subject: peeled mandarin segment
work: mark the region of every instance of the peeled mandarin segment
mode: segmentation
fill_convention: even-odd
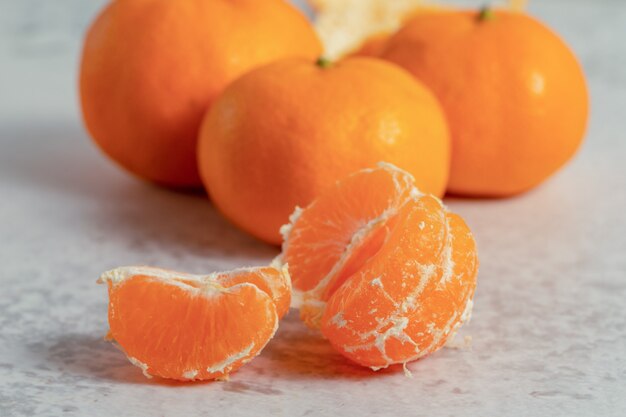
[[[472,299],[475,289],[475,280],[474,278],[477,274],[479,265],[476,253],[476,244],[472,234],[469,228],[461,217],[450,212],[446,215],[452,239],[452,275],[458,279],[449,280],[445,282],[447,289],[453,289],[459,293],[469,292],[469,298]],[[461,307],[467,303],[462,301],[457,307]],[[472,313],[469,310],[467,314]]]
[[[473,304],[472,300],[476,285],[475,279],[478,268],[478,260],[476,256],[476,245],[470,230],[462,219],[455,214],[447,213],[450,240],[448,266],[444,271],[442,279],[438,281],[434,289],[426,294],[419,308],[415,309],[407,327],[407,333],[416,334],[423,334],[420,340],[420,356],[436,351],[454,334],[463,323],[469,320]]]
[[[403,171],[382,166],[376,169],[360,171],[358,175],[351,176],[331,187],[314,201],[306,210],[292,216],[292,223],[283,229],[285,242],[283,246],[283,259],[289,266],[294,289],[298,291],[311,291],[326,277],[331,278],[347,260],[347,247],[358,246],[363,238],[374,228],[381,224],[390,213],[404,203],[409,197],[413,181],[410,175]],[[337,264],[337,269],[332,271]]]
[[[440,205],[432,197],[425,197],[416,202],[410,201],[398,215],[398,224],[389,237],[388,242],[376,256],[331,297],[322,319],[322,332],[341,353],[360,364],[376,368],[385,367],[394,363],[404,363],[421,357],[438,349],[462,322],[462,318],[474,290],[476,265],[475,248],[469,231],[460,218],[454,216],[452,224]],[[375,355],[370,354],[373,349],[379,352]],[[386,302],[380,303],[382,297]]]
[[[331,187],[302,212],[297,211],[292,218],[292,223],[282,229],[285,239],[283,247],[283,261],[289,264],[290,271],[296,291],[302,294],[301,318],[310,328],[319,328],[324,302],[329,298],[331,291],[338,287],[344,279],[357,268],[372,254],[377,251],[385,237],[390,219],[399,208],[416,192],[411,175],[388,164],[381,164],[375,169],[362,170]],[[364,195],[368,196],[367,200],[362,199]]]
[[[354,362],[377,369],[396,363],[405,363],[435,351],[445,343],[468,316],[475,287],[478,263],[474,238],[462,219],[448,211],[437,198],[420,194],[409,175],[389,164],[382,164],[377,169],[360,171],[330,189],[299,214],[286,234],[284,258],[289,264],[295,288],[304,291],[300,317],[311,327],[318,328],[336,349]],[[314,225],[326,223],[331,218],[351,219],[335,225],[341,226],[325,236],[328,244],[319,247],[313,233]],[[376,210],[367,211],[369,197],[377,201]],[[374,177],[378,183],[369,182]]]
[[[428,211],[428,205],[433,199],[429,197],[426,204],[413,202],[407,203],[398,215],[399,223],[390,235],[387,243],[376,256],[357,273],[350,277],[343,287],[333,294],[325,311],[322,330],[332,343],[354,349],[372,344],[381,330],[385,330],[395,320],[400,320],[399,314],[406,315],[429,284],[433,286],[432,279],[443,274],[443,269],[437,266],[441,261],[445,236],[444,217]],[[336,326],[336,315],[342,315],[345,326]],[[421,225],[424,233],[418,232]],[[345,332],[346,327],[354,331]],[[423,251],[415,250],[423,246]],[[398,311],[401,306],[403,311]]]
[[[109,285],[109,337],[115,340],[133,363],[143,369],[145,375],[182,380],[201,380],[221,378],[236,370],[256,356],[273,336],[277,328],[278,320],[276,299],[283,309],[289,297],[282,293],[289,280],[283,269],[269,268],[254,268],[238,270],[233,272],[200,276],[144,267],[127,267],[107,272],[99,279]]]

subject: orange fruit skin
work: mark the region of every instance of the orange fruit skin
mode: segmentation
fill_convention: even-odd
[[[188,0],[182,1],[160,0],[111,1],[91,25],[85,39],[80,71],[80,91],[84,121],[91,136],[103,151],[127,170],[142,178],[167,186],[182,187],[201,187],[196,161],[196,146],[198,129],[205,112],[215,98],[231,81],[252,68],[288,56],[315,58],[322,52],[320,42],[305,17],[283,0]]]
[[[392,30],[391,32],[384,32],[378,33],[364,39],[360,46],[350,53],[348,54],[351,56],[359,56],[380,57],[387,45],[387,44],[394,34]],[[448,8],[440,5],[424,5],[406,14],[402,19],[403,22],[409,21],[414,16],[421,14],[445,12],[449,10]]]
[[[378,57],[382,52],[386,46],[391,36],[390,34],[386,33],[381,33],[376,35],[375,35],[368,38],[353,52],[349,55],[353,56],[357,56]]]
[[[442,103],[450,126],[452,138],[452,160],[448,192],[455,194],[473,196],[510,196],[535,187],[563,166],[575,153],[582,141],[588,120],[589,100],[584,74],[574,55],[560,38],[541,23],[525,14],[495,9],[492,18],[480,21],[475,11],[454,11],[417,15],[389,40],[380,56],[405,68],[431,89]]]
[[[281,242],[279,228],[286,223],[296,205],[305,206],[323,190],[345,175],[383,160],[396,164],[414,175],[420,187],[439,196],[446,188],[449,166],[449,134],[443,113],[435,97],[401,68],[378,59],[358,57],[345,59],[325,68],[303,59],[285,59],[252,71],[231,84],[214,104],[203,124],[200,135],[198,157],[203,181],[214,203],[228,218],[242,229],[267,242],[277,244]]]
[[[276,332],[278,321],[289,309],[291,286],[287,270],[271,267],[242,269],[229,272],[200,276],[147,267],[125,267],[107,272],[101,277],[100,282],[107,282],[109,290],[109,330],[108,338],[115,341],[133,364],[142,368],[145,375],[185,381],[223,378],[257,356]]]
[[[289,265],[294,289],[301,296],[300,316],[309,327],[320,330],[338,352],[358,364],[376,369],[416,360],[441,348],[470,317],[477,278],[479,261],[475,242],[470,230],[460,217],[448,211],[436,197],[422,194],[415,188],[413,177],[387,163],[376,168],[360,171],[340,181],[316,198],[311,204],[294,215],[292,223],[284,229],[285,239],[280,261]]]

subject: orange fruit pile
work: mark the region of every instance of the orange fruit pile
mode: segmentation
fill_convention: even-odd
[[[242,229],[267,242],[281,244],[279,228],[285,223],[296,205],[306,205],[325,189],[344,176],[383,160],[405,168],[414,175],[421,190],[440,196],[445,192],[449,168],[449,135],[443,112],[433,95],[402,69],[381,60],[366,58],[351,58],[333,64],[321,61],[316,64],[305,59],[284,59],[252,71],[231,84],[214,104],[201,129],[198,152],[199,165],[204,183],[214,204],[232,221]]]
[[[375,370],[421,358],[443,346],[470,315],[478,265],[475,244],[471,233],[461,218],[447,211],[437,197],[421,194],[411,175],[389,164],[381,164],[378,168],[359,171],[330,187],[308,206],[294,214],[292,223],[282,228],[285,238],[282,256],[269,267],[245,269],[202,276],[145,267],[120,268],[104,273],[99,281],[109,285],[109,336],[146,375],[181,380],[223,379],[256,356],[275,334],[280,318],[288,311],[291,298],[290,270],[295,288],[302,295],[301,318],[311,327],[318,328],[336,349],[350,360]]]
[[[478,266],[475,243],[469,229],[460,217],[448,211],[436,197],[422,194],[416,187],[411,175],[388,164],[381,164],[378,168],[359,171],[328,189],[306,208],[295,213],[290,224],[283,229],[285,236],[282,261],[289,266],[294,288],[302,296],[301,317],[310,327],[319,328],[337,350],[354,362],[377,369],[417,359],[440,348],[470,314]]]
[[[289,275],[286,269],[273,267],[242,269],[229,272],[201,276],[147,267],[125,267],[105,272],[98,281],[109,284],[109,338],[118,344],[133,364],[141,368],[147,377],[154,376],[179,380],[201,380],[223,378],[258,355],[277,330],[279,320],[288,310],[291,296]]]
[[[86,127],[98,146],[125,169],[144,179],[170,187],[205,187],[216,207],[237,226],[267,243],[282,245],[282,253],[273,265],[200,276],[148,267],[122,267],[101,275],[109,290],[109,336],[146,375],[181,380],[223,379],[259,354],[272,337],[291,304],[292,285],[303,322],[320,332],[347,359],[375,370],[416,360],[441,348],[470,317],[478,267],[476,244],[467,224],[438,200],[445,192],[470,196],[510,196],[536,187],[566,163],[580,146],[588,119],[589,101],[583,72],[568,46],[546,27],[524,13],[486,8],[468,11],[422,5],[422,0],[312,0],[319,12],[317,28],[333,61],[320,57],[323,46],[306,18],[283,0],[115,0],[108,5],[91,26],[85,40],[80,71],[81,104]]]
[[[333,62],[320,57],[323,48],[312,25],[297,10],[282,0],[231,2],[227,0],[139,0],[111,2],[94,22],[85,39],[80,72],[81,101],[85,124],[97,144],[113,159],[138,176],[163,185],[178,187],[204,186],[217,208],[238,227],[266,242],[277,245],[281,242],[278,230],[295,206],[307,205],[326,188],[349,173],[384,160],[412,173],[420,190],[441,197],[445,192],[469,196],[510,196],[536,187],[563,166],[579,149],[587,125],[589,101],[583,73],[570,49],[544,25],[520,11],[524,0],[510,0],[510,9],[457,10],[416,0],[311,0],[318,13],[316,27]],[[341,56],[353,49],[351,57]]]

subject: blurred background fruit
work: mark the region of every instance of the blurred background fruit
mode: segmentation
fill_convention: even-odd
[[[433,91],[443,105],[452,134],[452,161],[448,192],[456,194],[474,196],[510,196],[527,190],[538,185],[560,168],[572,157],[582,142],[588,119],[589,99],[584,75],[576,58],[564,42],[548,28],[527,14],[501,10],[484,9],[480,11],[451,11],[416,15],[386,43],[381,57],[404,67]]]
[[[213,202],[235,224],[262,240],[276,244],[280,243],[279,227],[287,222],[296,205],[305,206],[321,191],[349,173],[382,161],[393,163],[413,174],[421,190],[441,196],[446,188],[449,168],[449,134],[442,110],[432,93],[401,68],[381,60],[368,58],[351,58],[334,63],[292,59],[283,60],[252,71],[231,84],[214,104],[205,121],[200,134],[198,155],[201,174]]]
[[[358,51],[362,54],[371,54],[380,47],[389,36],[395,32],[412,16],[426,12],[449,9],[459,1],[415,0],[307,0],[315,12],[315,27],[324,44],[326,57],[337,58]],[[510,9],[520,11],[525,8],[526,0],[509,0],[504,2]]]
[[[242,0],[235,2],[223,0],[137,0],[111,2],[93,23],[85,40],[81,65],[80,86],[84,121],[92,137],[109,156],[137,176],[166,186],[187,187],[201,186],[196,161],[197,130],[206,109],[228,83],[251,68],[286,56],[299,56],[315,59],[321,52],[321,46],[307,19],[292,6],[281,0]]]
[[[367,39],[372,38],[379,39],[397,30],[407,16],[436,6],[429,5],[423,0],[310,0],[310,4],[316,12],[315,26],[325,46],[325,55],[331,59],[335,59],[355,50]]]

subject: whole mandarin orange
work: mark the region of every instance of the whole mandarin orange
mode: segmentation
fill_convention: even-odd
[[[322,52],[320,42],[305,17],[283,0],[187,0],[183,1],[161,0],[128,0],[111,2],[93,23],[86,36],[81,64],[80,85],[83,116],[90,134],[104,152],[126,169],[140,177],[167,186],[192,187],[201,185],[196,162],[196,146],[198,129],[205,112],[217,95],[234,79],[254,67],[288,56],[299,56],[314,59]]]
[[[200,170],[206,188],[217,207],[233,222],[244,230],[265,241],[276,244],[281,242],[279,227],[286,223],[295,206],[305,206],[324,189],[347,174],[382,161],[393,163],[413,174],[420,188],[427,192],[442,195],[446,187],[449,168],[449,135],[443,112],[435,97],[403,69],[382,60],[361,57],[351,58],[332,64],[322,60],[317,63],[303,59],[285,59],[252,71],[231,84],[214,104],[201,129],[198,154]]]
[[[432,90],[442,103],[450,126],[452,138],[452,162],[448,191],[455,194],[474,196],[509,196],[531,189],[553,174],[572,157],[581,144],[587,126],[589,101],[584,74],[574,55],[562,40],[544,25],[525,14],[511,11],[482,9],[482,11],[452,11],[417,15],[389,40],[381,57],[404,67]]]

